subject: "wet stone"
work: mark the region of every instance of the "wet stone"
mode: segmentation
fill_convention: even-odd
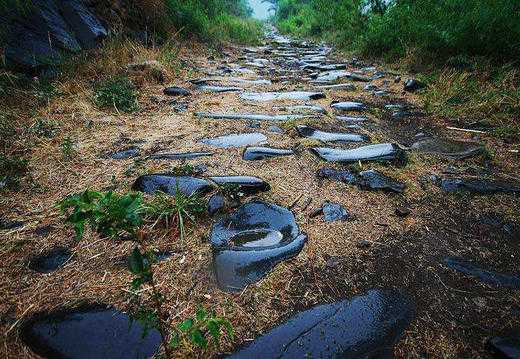
[[[74,256],[68,248],[55,248],[55,249],[37,256],[33,258],[29,261],[29,268],[35,271],[42,273],[49,273],[57,270]]]
[[[346,133],[334,133],[322,131],[308,126],[300,125],[295,128],[300,136],[317,140],[323,142],[366,142],[370,140],[369,136],[356,134]]]
[[[290,112],[290,113],[309,114],[317,113],[320,114],[326,114],[327,112],[323,107],[314,105],[293,105],[295,106],[277,107],[275,108],[276,110]]]
[[[334,103],[330,106],[334,109],[340,111],[346,111],[344,112],[350,111],[354,111],[359,112],[364,111],[368,108],[362,103],[356,102],[337,102],[339,103]]]
[[[188,160],[195,159],[203,157],[213,156],[213,152],[188,152],[186,153],[160,153],[154,154],[149,156],[148,159],[153,160]]]
[[[120,151],[113,153],[108,155],[109,158],[118,160],[122,159],[126,159],[139,156],[141,150],[137,147],[130,147],[130,148]]]
[[[379,144],[364,146],[352,149],[339,149],[319,147],[311,148],[311,152],[326,161],[333,162],[347,162],[345,163],[361,161],[382,161],[405,162],[406,158],[405,152],[398,145],[389,143],[382,143],[384,144]]]
[[[173,87],[168,87],[163,90],[163,93],[168,96],[189,96],[190,94],[190,92],[189,91],[185,89],[180,87],[172,86]]]
[[[267,141],[267,137],[260,133],[244,133],[242,134],[236,134],[221,136],[213,138],[203,139],[199,141],[199,142],[204,144],[222,148],[242,147],[252,145],[265,143]]]
[[[345,208],[341,205],[336,203],[325,202],[322,207],[322,211],[324,216],[324,220],[327,222],[341,221],[345,221],[349,218],[349,214]]]
[[[259,160],[263,160],[276,157],[293,155],[295,153],[291,150],[274,148],[262,147],[249,147],[244,150],[243,157],[244,160],[252,161]]]
[[[208,201],[208,215],[213,216],[223,210],[225,206],[225,199],[222,195],[218,194],[213,194]]]
[[[359,173],[360,178],[359,183],[360,188],[364,189],[373,190],[381,190],[391,192],[402,193],[406,187],[403,183],[397,181],[375,170],[367,170]]]
[[[348,124],[354,124],[363,123],[368,121],[370,120],[366,117],[360,116],[336,116],[336,119],[339,120]]]
[[[228,216],[219,220],[213,227],[210,236],[210,242],[213,248],[213,263],[216,276],[219,287],[226,291],[240,291],[248,285],[252,284],[262,279],[280,262],[296,256],[302,249],[307,239],[307,235],[300,233],[292,212],[282,207],[262,201],[253,201],[239,207],[235,212]]]
[[[488,342],[488,346],[499,358],[506,359],[516,359],[520,358],[520,331],[518,330],[513,334],[508,336],[502,337],[495,337],[491,338]]]
[[[21,328],[21,335],[23,340],[31,349],[42,357],[50,358],[85,359],[101,358],[120,359],[142,359],[151,358],[158,349],[161,342],[161,337],[158,331],[153,328],[144,333],[144,327],[137,321],[132,321],[129,316],[115,309],[99,305],[94,305],[73,309],[67,309],[46,314],[39,314],[25,322]]]
[[[247,194],[256,194],[254,193],[269,191],[270,189],[270,185],[261,179],[256,177],[248,176],[214,176],[208,178],[215,183],[220,186],[226,186],[237,189],[235,191]]]
[[[291,92],[276,92],[254,93],[250,92],[241,94],[240,97],[245,100],[251,101],[262,102],[279,100],[283,100],[304,101],[321,99],[326,97],[324,93],[318,92],[293,91]]]
[[[487,284],[497,286],[515,289],[520,289],[520,277],[501,273],[485,269],[462,258],[456,257],[448,257],[443,262],[450,268],[466,275],[478,278],[481,281]]]
[[[213,113],[201,112],[196,112],[195,115],[200,118],[214,119],[227,120],[240,120],[263,121],[269,121],[280,122],[292,120],[305,118],[306,116],[296,114],[284,115],[278,115],[256,114],[251,114],[247,113],[239,114]]]
[[[473,142],[467,142],[436,138],[423,138],[413,144],[411,148],[420,152],[434,154],[447,158],[460,160],[480,155],[484,153],[484,148],[480,144]]]
[[[324,72],[319,74],[312,82],[317,83],[333,83],[341,79],[348,78],[352,75],[352,73],[348,71],[344,70],[331,70],[333,71]]]
[[[356,90],[356,86],[354,84],[348,83],[343,83],[343,84],[323,85],[317,87],[318,89],[323,90],[333,90],[354,91]]]
[[[392,116],[393,119],[401,120],[402,119],[413,116],[413,115],[414,114],[409,111],[404,110],[400,111],[397,111],[393,112],[391,116]]]
[[[414,92],[421,89],[425,88],[426,86],[425,84],[417,80],[412,78],[413,79],[408,79],[404,84],[404,90],[410,92]]]
[[[357,183],[357,179],[355,175],[351,171],[347,170],[337,170],[333,168],[325,167],[320,169],[317,173],[317,177],[323,179],[329,179],[349,184],[353,184]]]
[[[464,191],[476,194],[485,195],[499,193],[520,193],[520,185],[500,182],[469,178],[445,178],[440,181],[440,187],[446,192],[453,192]]]
[[[196,193],[199,194],[203,194],[211,191],[213,187],[211,183],[204,179],[186,176],[178,176],[166,174],[151,174],[141,176],[136,180],[132,187],[133,191],[139,191],[150,194],[158,192],[163,192],[169,195],[176,195],[177,188],[183,195],[190,196]]]
[[[393,354],[393,347],[400,339],[412,320],[414,315],[413,305],[409,298],[396,291],[392,291],[375,289],[351,299],[330,304],[318,305],[297,314],[284,323],[272,329],[245,347],[232,354],[229,358],[238,359],[260,358],[264,359],[287,358],[320,358],[324,359],[345,358],[391,358]]]
[[[268,129],[268,131],[273,133],[282,134],[285,132],[284,129],[281,128],[277,126],[270,126]]]
[[[204,92],[215,93],[237,92],[239,92],[243,91],[243,89],[239,87],[229,87],[219,86],[203,85],[197,87],[197,90]]]

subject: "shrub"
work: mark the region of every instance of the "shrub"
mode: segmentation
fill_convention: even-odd
[[[95,88],[94,95],[94,103],[101,108],[109,108],[113,107],[116,111],[133,112],[138,109],[137,92],[132,82],[126,77],[113,77],[101,83]]]

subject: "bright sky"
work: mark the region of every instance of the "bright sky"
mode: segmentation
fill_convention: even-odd
[[[267,3],[262,3],[262,0],[248,0],[250,4],[253,9],[253,17],[262,20],[266,19],[269,17],[269,13],[268,9],[269,9],[271,5]]]

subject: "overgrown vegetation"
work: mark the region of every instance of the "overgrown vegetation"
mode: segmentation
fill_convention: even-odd
[[[101,82],[94,90],[94,103],[101,108],[112,108],[117,111],[128,112],[134,112],[139,108],[137,100],[137,92],[134,85],[127,77],[117,76]]]

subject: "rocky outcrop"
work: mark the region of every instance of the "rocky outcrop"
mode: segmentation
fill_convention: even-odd
[[[42,70],[59,63],[69,55],[77,53],[82,50],[94,48],[107,36],[107,31],[93,11],[81,0],[33,0],[31,6],[24,10],[12,10],[0,18],[0,23],[6,31],[6,40],[4,52],[6,65],[10,67],[33,72]]]

